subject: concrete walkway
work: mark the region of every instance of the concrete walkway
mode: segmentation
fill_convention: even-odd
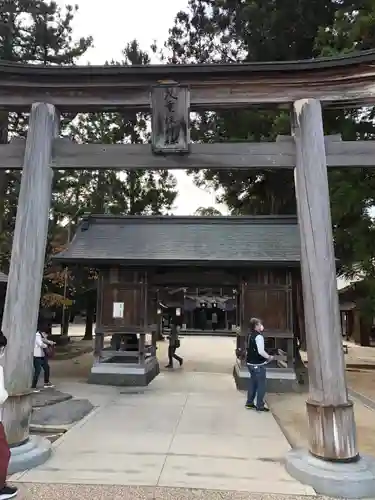
[[[126,389],[94,386],[68,381],[58,384],[59,389],[90,400],[97,407],[92,413],[55,443],[53,456],[46,464],[34,470],[16,475],[11,479],[24,483],[87,485],[110,485],[153,488],[181,488],[275,494],[279,499],[279,495],[314,495],[312,489],[299,484],[286,473],[283,466],[283,458],[289,449],[289,445],[271,414],[261,414],[244,409],[244,395],[237,392],[228,368],[233,362],[233,339],[184,338],[181,353],[189,359],[184,369],[171,372],[163,371],[149,388],[130,391]],[[157,496],[136,496],[133,498],[160,498]],[[197,371],[205,361],[206,371]],[[178,494],[175,498],[186,497]],[[211,498],[228,498],[223,496]]]

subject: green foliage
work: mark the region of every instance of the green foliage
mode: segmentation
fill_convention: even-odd
[[[44,64],[72,64],[92,45],[92,38],[82,38],[77,42],[73,40],[71,23],[79,7],[68,5],[62,10],[56,2],[48,0],[0,0],[0,56],[3,60],[18,62],[40,62]]]
[[[316,33],[320,26],[327,26],[333,23],[337,2],[333,0],[244,0],[240,2],[231,0],[189,0],[187,9],[178,13],[167,43],[170,57],[173,62],[206,62],[217,61],[226,62],[242,60],[253,61],[274,61],[300,59],[317,55],[314,51]]]
[[[168,212],[171,208],[177,195],[176,186],[176,178],[166,170],[151,171],[142,170],[130,171],[84,171],[63,177],[60,181],[60,186],[56,191],[55,206],[59,208],[61,215],[65,213],[66,198],[73,211],[83,205],[90,208],[90,212],[95,213],[130,214],[134,215],[147,214],[152,214],[156,215]],[[148,121],[148,115],[141,113],[110,113],[105,112],[79,115],[68,128],[68,134],[74,141],[84,143],[125,144],[141,144],[149,142]],[[150,60],[148,54],[140,50],[138,43],[134,40],[127,45],[123,52],[124,58],[121,62],[113,61],[109,64],[149,64]]]
[[[77,6],[68,5],[64,8],[60,8],[55,2],[48,0],[1,0],[0,5],[0,57],[4,60],[16,62],[62,65],[73,64],[92,45],[92,37],[82,38],[77,41],[72,38],[72,23],[74,15],[78,10]],[[3,271],[8,271],[12,238],[16,215],[21,173],[13,172],[0,172],[0,264]],[[61,285],[60,273],[51,266],[50,255],[54,248],[54,242],[56,238],[56,215],[52,207],[50,230],[47,246],[47,254],[45,276],[43,291],[50,297],[58,298]],[[0,113],[0,141],[4,143],[8,142],[9,137],[14,135],[25,136],[27,128],[28,115],[16,113]],[[55,186],[58,190],[59,174],[55,179]],[[52,270],[56,271],[54,276]]]
[[[197,216],[221,216],[222,214],[219,210],[213,207],[200,207],[195,211],[194,215]]]
[[[371,0],[244,0],[240,2],[229,0],[190,0],[187,9],[177,15],[164,49],[164,59],[173,63],[196,62],[273,61],[305,59],[373,48],[375,44],[375,3]],[[368,287],[372,289],[372,281],[375,276],[374,264],[375,252],[374,226],[370,211],[374,204],[375,171],[363,169],[343,170],[329,173],[336,256],[340,258],[342,273],[350,276],[362,269],[367,276]],[[248,173],[236,171],[226,172],[213,169],[202,172],[193,172],[196,184],[220,190],[219,202],[226,203],[233,214],[292,214],[296,212],[293,175],[284,171]],[[277,134],[290,134],[290,115],[284,111],[248,110],[199,114],[193,118],[192,140],[205,142],[226,141],[265,141],[274,140]],[[373,140],[375,131],[374,124],[374,108],[359,110],[337,110],[324,112],[325,134],[341,134],[344,140]],[[375,308],[367,307],[367,311],[375,312]]]
[[[170,210],[176,197],[176,179],[166,171],[91,171],[55,172],[43,288],[43,303],[51,305],[61,302],[65,285],[70,298],[80,296],[95,286],[96,272],[90,269],[66,273],[53,263],[51,257],[67,245],[74,233],[79,217],[85,212],[124,214],[160,214]],[[55,2],[47,0],[0,1],[0,57],[10,61],[59,65],[72,64],[92,45],[92,38],[72,39],[72,22],[78,7],[69,5],[62,9]],[[75,117],[63,116],[61,122],[63,134],[78,142],[91,143],[120,144],[125,143],[140,144],[148,141],[147,115],[131,113],[90,113]],[[0,236],[2,268],[7,271],[10,255],[12,235],[14,228],[21,174],[14,171],[0,174],[0,207],[2,224],[0,228]],[[27,114],[2,113],[0,117],[0,139],[6,143],[9,135],[26,135],[28,118]],[[150,60],[148,54],[140,50],[137,42],[133,41],[126,46],[121,64],[149,64]]]
[[[92,45],[92,37],[82,38],[77,41],[73,40],[71,23],[78,7],[68,5],[62,10],[55,2],[48,0],[0,0],[0,56],[3,60],[26,63],[57,64],[72,64]],[[6,269],[8,261],[12,235],[14,227],[20,181],[20,172],[0,172],[0,218],[1,256],[2,266]],[[0,141],[4,143],[8,142],[9,137],[14,135],[25,136],[27,125],[28,115],[17,113],[0,113]]]
[[[69,221],[70,229],[70,237],[63,238],[63,246],[73,236],[79,217],[85,212],[100,214],[105,213],[122,215],[127,214],[137,215],[144,214],[152,214],[156,215],[168,212],[171,208],[177,195],[175,178],[167,171],[130,170],[126,171],[91,171],[63,172],[55,176],[55,184],[53,194],[53,220],[51,235],[54,239],[50,249],[51,254],[62,245],[60,236],[62,223]],[[104,112],[80,114],[67,126],[65,133],[72,140],[79,143],[124,144],[141,144],[149,141],[148,118],[145,114]],[[79,300],[95,285],[96,273],[91,269],[86,268],[69,272],[67,281],[68,297]],[[149,64],[149,56],[140,49],[137,41],[131,41],[123,51],[124,58],[120,63],[112,61],[108,64]],[[55,292],[52,297],[56,302],[56,291],[62,292],[65,282],[65,275],[59,277],[59,270],[51,262],[48,271],[49,280],[47,290]]]

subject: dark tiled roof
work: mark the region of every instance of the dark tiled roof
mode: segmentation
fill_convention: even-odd
[[[58,261],[75,263],[88,262],[102,264],[113,262],[121,262],[130,264],[175,263],[233,263],[259,262],[295,263],[300,261],[300,241],[296,218],[284,217],[189,217],[167,216],[162,217],[134,216],[90,216],[81,222],[76,234],[69,247],[55,257]]]

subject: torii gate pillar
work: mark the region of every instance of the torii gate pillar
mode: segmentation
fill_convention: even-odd
[[[3,423],[12,452],[9,473],[14,473],[34,467],[46,461],[51,452],[51,445],[45,438],[29,437],[29,426],[32,408],[32,399],[31,382],[33,366],[33,354],[39,309],[49,218],[53,173],[50,167],[53,139],[57,134],[59,121],[54,105],[43,103],[34,103],[30,115],[15,228],[13,242],[2,328],[8,340],[5,358],[5,383],[10,397],[4,405]]]
[[[295,177],[297,204],[301,241],[301,261],[309,375],[309,397],[307,403],[307,410],[309,433],[309,452],[294,450],[288,455],[286,465],[288,472],[302,482],[310,485],[319,493],[329,496],[349,498],[363,498],[375,496],[375,462],[371,459],[363,458],[358,455],[353,404],[348,398],[339,311],[328,182],[321,103],[313,99],[304,99],[294,103],[294,133],[296,149],[296,162]]]

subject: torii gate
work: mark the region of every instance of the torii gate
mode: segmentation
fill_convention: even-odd
[[[29,438],[29,421],[31,412],[30,371],[39,304],[50,204],[53,169],[177,169],[181,168],[266,169],[295,168],[297,202],[301,241],[301,258],[309,365],[310,392],[307,407],[310,435],[310,451],[291,451],[286,460],[288,471],[298,479],[314,487],[318,493],[356,498],[375,496],[375,461],[358,455],[353,408],[347,392],[338,303],[327,175],[327,167],[375,167],[375,142],[344,142],[336,137],[324,138],[321,106],[356,107],[375,103],[375,50],[343,57],[303,61],[217,65],[120,66],[48,67],[0,62],[0,109],[8,111],[31,111],[26,144],[19,140],[0,147],[0,169],[23,169],[2,331],[10,338],[5,364],[6,380],[10,396],[5,408],[6,431],[13,449],[13,470],[28,468],[44,461],[49,456],[49,448]],[[189,144],[189,111],[244,108],[252,105],[271,105],[292,109],[292,137],[272,143],[248,144]],[[150,110],[153,114],[153,145],[77,145],[58,137],[58,113],[118,110]]]

